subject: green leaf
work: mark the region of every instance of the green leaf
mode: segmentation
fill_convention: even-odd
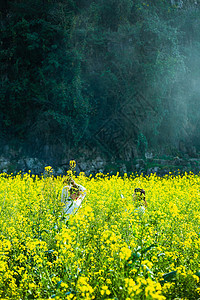
[[[167,273],[163,275],[163,279],[166,281],[171,281],[175,276],[176,278],[177,271],[173,271],[168,273]]]
[[[160,253],[159,252],[158,257],[165,256],[165,253]]]
[[[142,251],[143,254],[147,252],[158,245],[155,244],[153,244],[151,245],[145,249],[143,250]]]
[[[58,283],[57,281],[56,288],[57,290],[60,286],[62,282],[62,281],[61,279]]]
[[[199,270],[194,274],[200,278],[200,270]]]
[[[129,259],[130,262],[130,260],[134,261],[138,260],[141,256],[142,255],[138,252],[134,253],[133,253]]]

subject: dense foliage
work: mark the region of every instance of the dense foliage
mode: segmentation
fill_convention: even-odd
[[[198,83],[200,76],[199,60],[200,38],[199,34],[200,18],[200,6],[198,1],[175,1],[159,0],[155,1],[107,0],[48,0],[4,0],[1,4],[0,20],[1,24],[0,65],[0,118],[1,140],[15,139],[19,142],[31,144],[31,151],[47,144],[66,144],[71,148],[84,142],[96,143],[92,139],[101,128],[102,124],[109,120],[111,129],[107,134],[109,140],[117,135],[125,137],[117,142],[120,148],[127,141],[138,147],[140,153],[149,146],[168,145],[177,146],[180,140],[198,146],[199,120],[198,116],[200,88]],[[106,135],[100,139],[101,144],[106,143]],[[116,121],[121,128],[114,127]],[[139,142],[143,137],[143,144]],[[106,148],[111,149],[109,143]]]
[[[189,174],[173,176],[171,175],[160,178],[153,174],[147,177],[139,176],[113,176],[98,174],[94,177],[86,177],[83,173],[74,179],[87,188],[87,194],[79,211],[67,221],[62,216],[61,192],[64,178],[51,176],[51,168],[47,166],[45,176],[41,178],[28,174],[15,176],[4,174],[0,175],[0,295],[1,299],[106,299],[149,299],[163,300],[168,299],[199,299],[200,291],[200,255],[199,250],[200,240],[199,229],[200,213],[199,209],[200,199],[199,187],[200,179],[198,175]],[[147,207],[144,214],[137,210],[133,198],[134,189],[139,187],[144,188],[146,192]]]

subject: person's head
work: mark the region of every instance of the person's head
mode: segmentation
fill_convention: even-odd
[[[135,188],[134,192],[135,194],[136,195],[140,197],[137,197],[141,199],[139,200],[145,200],[145,190],[140,188]]]
[[[140,201],[142,201],[141,204],[143,203],[146,207],[147,205],[147,203],[145,197],[145,190],[140,188],[135,188],[134,193],[134,199],[136,199]]]
[[[63,182],[63,183],[69,185],[67,186],[75,185],[75,183],[73,179],[71,178],[73,177],[67,177]]]

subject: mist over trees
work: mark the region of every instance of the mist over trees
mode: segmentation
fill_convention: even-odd
[[[20,0],[8,1],[4,0],[0,5],[1,10],[0,17],[1,30],[0,57],[0,133],[1,145],[12,143],[17,146],[21,145],[31,151],[40,153],[45,145],[54,145],[58,152],[68,148],[73,149],[85,145],[94,146],[105,152],[130,158],[137,154],[142,155],[149,149],[174,148],[181,151],[193,146],[200,150],[199,134],[200,128],[200,1],[183,1],[153,0],[149,1],[133,0]]]

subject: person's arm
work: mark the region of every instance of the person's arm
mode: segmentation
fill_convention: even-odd
[[[67,198],[68,198],[68,192],[70,187],[68,186],[64,186],[62,190],[61,197],[61,202],[65,203]]]

